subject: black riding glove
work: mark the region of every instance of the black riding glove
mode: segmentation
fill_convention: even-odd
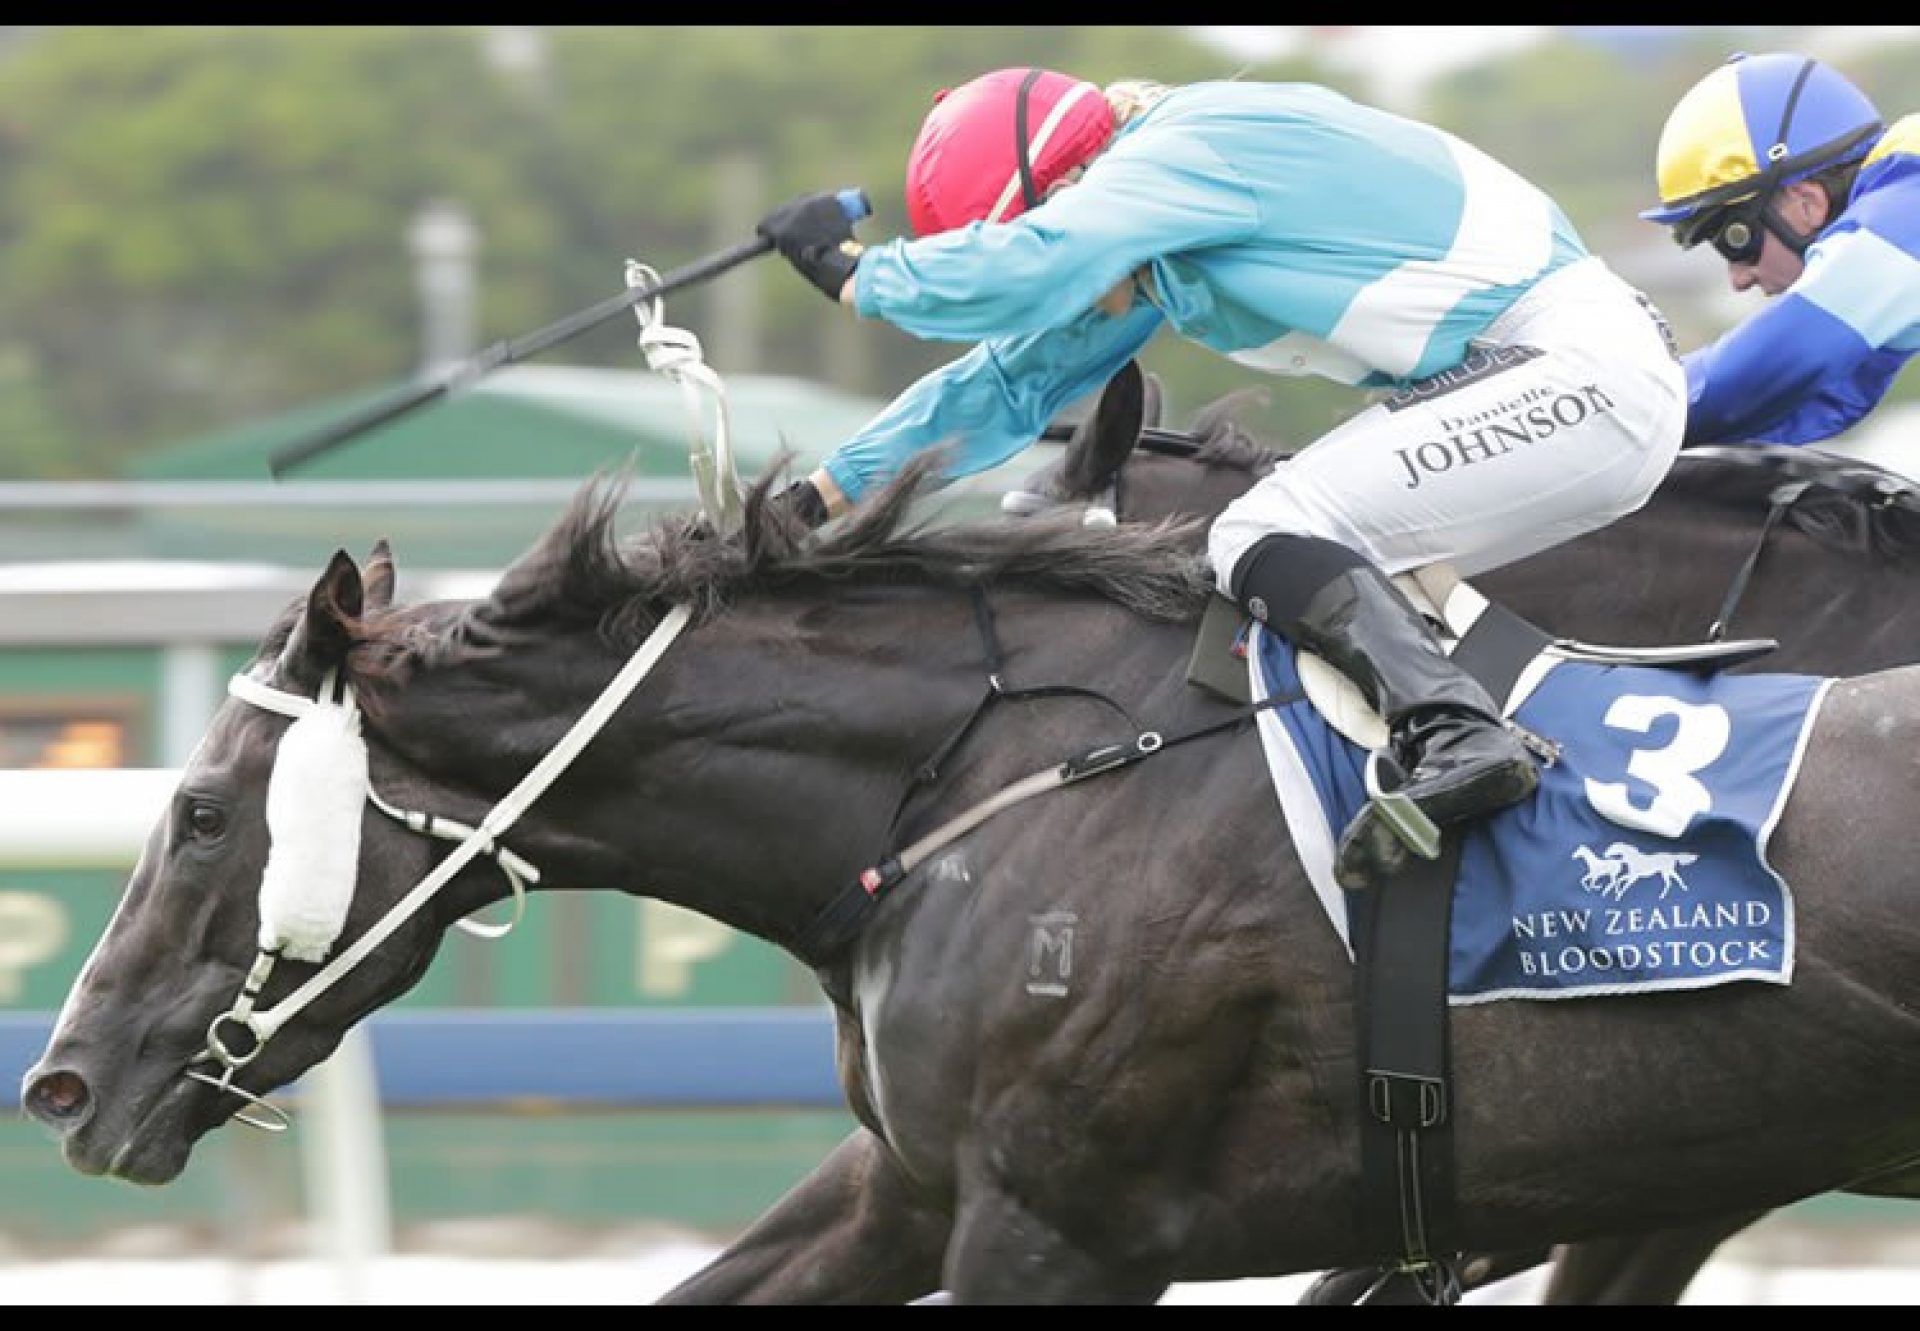
[[[794,268],[837,304],[846,281],[855,269],[864,247],[853,238],[853,224],[839,195],[829,190],[795,199],[772,211],[756,228],[756,234],[770,241]]]

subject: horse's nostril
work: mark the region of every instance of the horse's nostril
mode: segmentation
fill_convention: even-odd
[[[61,1070],[46,1074],[34,1080],[23,1097],[23,1107],[30,1116],[50,1126],[65,1126],[83,1117],[90,1106],[90,1095],[86,1082],[77,1073]]]

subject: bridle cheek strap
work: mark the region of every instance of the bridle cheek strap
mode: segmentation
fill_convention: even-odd
[[[288,896],[301,904],[300,912],[280,912],[270,927],[263,882],[261,949],[233,1006],[210,1022],[205,1047],[191,1062],[213,1062],[225,1069],[218,1078],[189,1067],[185,1075],[229,1091],[279,1121],[254,1117],[252,1108],[235,1115],[250,1125],[277,1131],[286,1127],[285,1115],[231,1081],[236,1072],[258,1055],[272,1035],[358,964],[418,911],[478,854],[492,855],[513,884],[517,900],[525,901],[521,878],[538,881],[535,867],[501,849],[498,841],[603,727],[693,619],[690,605],[672,606],[648,638],[549,753],[473,827],[394,809],[363,786],[361,796],[414,830],[435,836],[459,836],[459,843],[385,913],[342,950],[323,961],[318,970],[269,1009],[258,1010],[255,1005],[281,952],[263,941],[289,928],[297,914],[310,913],[321,919],[308,943],[325,927],[332,898],[322,908],[301,900],[305,887],[289,890]],[[235,697],[299,722],[328,705],[354,711],[350,693],[340,689],[341,702],[334,704],[281,690],[247,674],[231,677],[228,691]],[[344,748],[335,732],[338,719],[332,727],[316,727],[313,747],[326,751],[316,762],[339,765]],[[349,818],[356,829],[354,863],[358,857],[357,831],[361,810],[356,807]],[[322,689],[322,698],[334,691],[331,673]],[[269,784],[269,802],[279,778],[277,772]]]

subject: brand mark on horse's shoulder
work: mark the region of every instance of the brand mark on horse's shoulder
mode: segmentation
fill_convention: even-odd
[[[1077,915],[1071,912],[1049,912],[1029,917],[1032,927],[1026,960],[1026,990],[1031,995],[1057,998],[1067,996],[1073,961],[1072,952]]]

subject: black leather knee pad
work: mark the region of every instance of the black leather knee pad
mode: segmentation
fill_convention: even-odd
[[[1331,581],[1356,569],[1372,567],[1364,557],[1339,542],[1321,537],[1279,532],[1259,539],[1243,556],[1236,567],[1230,594],[1258,620],[1277,629],[1300,621],[1313,597]]]

